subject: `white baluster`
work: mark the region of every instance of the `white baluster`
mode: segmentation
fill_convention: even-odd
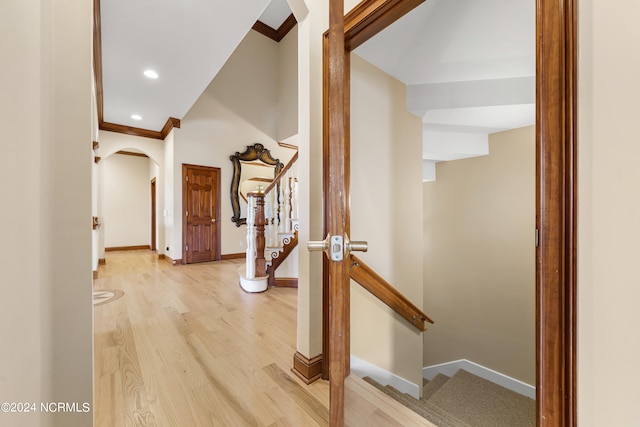
[[[291,230],[291,220],[290,222],[291,214],[291,187],[290,183],[291,179],[291,169],[289,169],[283,182],[283,186],[285,187],[285,196],[283,205],[284,205],[283,221],[285,222],[285,232],[290,234]]]
[[[285,226],[283,220],[283,209],[282,202],[284,199],[284,188],[282,188],[282,184],[285,180],[281,178],[279,183],[278,184],[277,189],[278,187],[278,230],[280,233],[284,233],[284,228]]]
[[[247,217],[247,238],[246,261],[246,276],[249,280],[255,278],[255,261],[256,257],[255,240],[256,236],[255,225],[255,205],[253,196],[249,196],[248,200]]]
[[[291,169],[292,173],[291,188],[291,211],[290,218],[291,222],[298,219],[298,175],[297,162],[292,165]],[[293,224],[292,227],[293,230]]]
[[[272,246],[279,246],[278,238],[279,230],[279,207],[278,194],[277,187],[275,187],[271,193],[273,209],[272,228]]]
[[[240,214],[240,218],[246,218],[247,216],[248,207],[247,203],[242,196],[241,198],[240,196],[239,200]]]
[[[271,247],[275,246],[275,236],[277,233],[277,226],[275,223],[277,215],[277,208],[276,191],[272,190],[266,197],[266,204],[268,205],[267,224],[266,231],[268,242],[267,246]],[[266,261],[269,262],[270,258]]]

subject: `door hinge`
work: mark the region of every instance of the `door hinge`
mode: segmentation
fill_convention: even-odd
[[[185,178],[187,182],[189,181],[189,177],[187,175]]]
[[[536,248],[539,247],[539,230],[540,229],[536,228],[535,233],[535,246]]]
[[[185,213],[185,217],[186,215],[188,218],[189,213],[187,210]]]
[[[185,246],[185,251],[188,251],[189,249],[189,247],[187,246]]]

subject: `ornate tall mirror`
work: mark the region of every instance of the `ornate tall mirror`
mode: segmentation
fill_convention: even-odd
[[[276,176],[283,170],[284,164],[272,156],[269,150],[265,148],[262,144],[257,143],[249,147],[242,153],[237,152],[229,157],[233,164],[233,175],[230,192],[231,202],[233,213],[231,220],[235,223],[237,227],[246,223],[247,195],[250,192],[259,191],[268,187]]]

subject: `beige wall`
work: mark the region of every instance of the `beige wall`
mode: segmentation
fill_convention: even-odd
[[[327,29],[328,11],[328,3],[323,0],[290,0],[288,4],[297,6],[298,36],[298,128],[299,154],[298,163],[299,195],[299,245],[298,286],[297,335],[297,351],[309,358],[322,354],[322,254],[317,253],[311,254],[306,250],[308,240],[323,240],[322,229],[322,67],[322,34]]]
[[[279,142],[298,133],[298,26],[295,26],[279,43],[279,61],[278,66],[279,70],[278,93],[278,103],[279,113],[276,138]]]
[[[247,145],[260,143],[270,150],[273,156],[286,164],[296,151],[279,147],[276,139],[279,115],[279,93],[281,45],[255,31],[250,31],[215,78],[181,121],[181,128],[173,131],[173,150],[165,164],[172,163],[174,197],[167,223],[172,235],[167,234],[170,258],[181,259],[182,229],[181,222],[182,200],[182,164],[191,164],[221,168],[221,254],[243,253],[246,248],[246,226],[238,227],[231,221],[232,213],[229,194],[233,169],[229,156],[246,150]],[[288,43],[285,47],[295,49],[295,44]]]
[[[0,53],[3,59],[0,81],[0,107],[3,132],[2,154],[0,158],[0,192],[3,207],[0,211],[0,232],[5,240],[0,250],[0,321],[0,402],[92,402],[91,205],[91,142],[93,138],[91,127],[91,33],[92,11],[90,2],[65,2],[45,0],[37,3],[16,1],[3,2],[0,8]],[[1,423],[13,426],[91,426],[92,413],[72,413],[51,415],[35,413],[31,414],[0,414]]]
[[[637,329],[640,297],[640,272],[638,268],[640,233],[640,169],[637,164],[640,157],[637,96],[640,92],[640,57],[635,53],[640,34],[637,18],[640,14],[640,3],[615,0],[580,0],[579,5],[579,120],[578,293],[578,405],[580,426],[639,426],[640,379],[640,334]]]
[[[159,254],[166,254],[166,228],[173,225],[166,222],[168,218],[163,215],[167,206],[173,206],[165,200],[168,196],[173,201],[172,188],[166,188],[165,182],[173,182],[167,178],[167,165],[172,165],[171,161],[165,161],[166,149],[172,146],[173,133],[171,132],[164,141],[155,139],[124,134],[101,130],[98,134],[99,148],[96,154],[102,158],[95,172],[97,176],[97,187],[94,191],[98,207],[97,211],[100,218],[104,217],[104,211],[109,209],[108,202],[104,200],[104,193],[105,181],[104,166],[114,153],[121,150],[126,151],[133,149],[141,151],[148,156],[151,164],[155,166],[156,192],[157,250]],[[98,241],[98,253],[100,258],[105,258],[105,233],[109,225],[98,229],[97,237]],[[144,195],[145,200],[149,197],[148,193]],[[149,182],[153,177],[149,177]]]
[[[422,236],[422,170],[421,151],[422,126],[420,118],[406,112],[406,86],[355,55],[352,55],[351,72],[351,204],[351,239],[369,241],[369,252],[356,254],[417,305],[422,306],[422,239],[418,236]],[[419,385],[422,383],[422,334],[389,309],[359,285],[353,284],[352,288],[351,311],[351,354]]]
[[[490,135],[488,156],[437,163],[436,181],[424,183],[424,309],[437,322],[425,333],[424,366],[466,359],[535,386],[535,133],[534,126]]]
[[[103,198],[103,214],[102,225],[104,229],[105,247],[114,247],[150,245],[151,231],[151,218],[150,171],[152,161],[146,157],[115,154],[101,161],[104,175]]]

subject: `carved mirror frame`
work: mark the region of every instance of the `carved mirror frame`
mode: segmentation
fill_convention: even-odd
[[[230,191],[231,204],[233,213],[231,220],[239,227],[246,223],[246,218],[241,218],[241,214],[239,194],[239,190],[242,167],[241,161],[255,161],[257,160],[274,167],[274,178],[277,177],[284,167],[284,164],[272,156],[269,150],[265,148],[263,144],[257,143],[253,145],[248,145],[246,150],[242,153],[237,152],[229,157],[233,164],[233,176]]]

